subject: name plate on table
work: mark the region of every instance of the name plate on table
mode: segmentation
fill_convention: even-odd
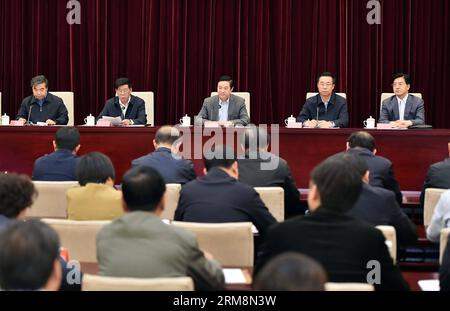
[[[110,127],[112,126],[111,122],[106,120],[100,119],[99,121],[98,119],[96,126],[99,127]]]
[[[301,128],[303,127],[301,122],[296,122],[294,123],[288,123],[286,127],[289,128]]]
[[[219,123],[216,121],[205,121],[204,126],[206,128],[216,128],[220,127]]]
[[[13,120],[10,122],[10,126],[24,126],[25,122],[20,120]]]
[[[376,128],[380,130],[387,129],[392,129],[391,125],[388,123],[378,123]]]

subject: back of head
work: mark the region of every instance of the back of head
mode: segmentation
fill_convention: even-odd
[[[338,212],[345,212],[353,207],[359,196],[362,186],[362,180],[360,174],[357,170],[352,162],[351,158],[357,156],[343,153],[333,156],[327,159],[314,168],[311,174],[311,183],[316,186],[320,195],[320,208],[337,211]]]
[[[156,170],[149,167],[139,166],[129,170],[123,177],[122,188],[123,198],[129,211],[147,211],[152,212],[156,210],[163,198],[166,188],[164,180]]]
[[[59,239],[55,231],[44,223],[37,220],[31,220],[24,222],[17,222],[10,226],[0,237],[0,287],[4,290],[38,290],[44,288],[52,274],[55,263],[59,255]]]
[[[349,145],[350,148],[364,148],[369,150],[372,152],[374,151],[376,147],[374,137],[369,133],[364,131],[361,131],[353,133],[348,137],[347,141]]]
[[[29,177],[25,175],[9,174],[0,173],[0,214],[11,219],[15,218],[24,210],[32,205],[34,200],[37,195],[37,192],[32,182]]]
[[[318,262],[311,258],[302,254],[290,252],[282,254],[274,258],[266,265],[262,269],[256,276],[253,286],[255,290],[266,291],[323,291],[327,280],[326,273],[324,269]]]
[[[265,129],[260,127],[254,126],[255,127],[250,127],[245,130],[243,136],[241,136],[241,143],[245,150],[251,152],[258,150],[267,148],[270,140],[270,135]]]
[[[81,157],[77,165],[76,169],[76,173],[77,179],[80,185],[84,186],[88,183],[105,183],[110,177],[113,181],[115,178],[115,172],[114,167],[110,159],[105,155],[101,153],[97,152],[92,152]]]
[[[219,145],[204,151],[204,164],[207,171],[215,167],[227,169],[231,167],[237,158],[233,149],[226,145]]]
[[[172,145],[180,138],[180,134],[179,130],[174,127],[170,126],[163,126],[156,132],[155,139],[156,144],[161,145]]]
[[[76,148],[80,143],[80,135],[78,129],[77,129],[73,127],[62,127],[56,132],[55,137],[55,142],[57,149],[63,149],[67,150],[74,151]]]

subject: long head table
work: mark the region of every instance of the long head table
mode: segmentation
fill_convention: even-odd
[[[401,190],[417,191],[421,189],[427,170],[430,164],[440,161],[448,157],[447,145],[450,140],[450,130],[436,130],[383,131],[375,130],[370,131],[376,139],[378,154],[388,158],[393,162],[395,173],[400,184]],[[281,157],[288,161],[295,179],[299,188],[307,188],[310,173],[314,166],[327,157],[341,151],[345,150],[346,140],[350,134],[361,129],[334,129],[330,130],[310,129],[292,129],[280,128],[279,133],[279,153]],[[117,177],[116,182],[120,182],[125,171],[129,169],[132,160],[154,150],[152,141],[158,128],[152,127],[110,128],[88,127],[78,127],[81,134],[81,155],[93,151],[99,151],[108,155],[114,163]],[[31,174],[35,159],[45,154],[53,152],[52,141],[58,127],[18,127],[0,126],[0,171],[4,171]],[[200,131],[196,133],[200,135],[196,137],[192,128],[191,143],[199,145],[203,145],[210,137],[202,137]],[[200,159],[193,159],[198,174],[202,174],[204,162]],[[221,137],[226,141],[226,135],[222,133]],[[278,135],[272,133],[272,140]],[[194,147],[190,153],[194,155]],[[235,129],[238,133],[241,129]]]

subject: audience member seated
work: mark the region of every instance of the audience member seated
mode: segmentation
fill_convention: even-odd
[[[395,177],[391,161],[383,157],[376,155],[377,151],[374,137],[367,132],[361,131],[351,134],[347,140],[347,152],[361,156],[366,162],[369,168],[370,175],[369,178],[369,184],[375,187],[380,187],[394,192],[397,201],[401,206],[402,202],[402,194],[398,183]]]
[[[277,256],[268,263],[258,274],[253,284],[253,289],[261,291],[324,291],[327,278],[326,273],[322,266],[315,260],[307,256],[297,253],[289,252]]]
[[[75,181],[76,179],[75,171],[77,162],[77,153],[80,148],[80,135],[77,129],[72,127],[63,127],[56,132],[53,143],[54,152],[43,156],[39,158],[35,161],[32,175],[32,179],[38,181]]]
[[[442,291],[446,291],[446,292],[450,291],[450,239],[449,239],[446,246],[445,251],[440,269],[439,277],[440,281],[440,290]]]
[[[308,202],[310,213],[302,217],[297,217],[275,226],[270,229],[266,237],[264,249],[259,262],[255,270],[257,276],[262,267],[277,255],[290,251],[301,253],[309,256],[321,263],[327,272],[330,282],[352,282],[363,283],[374,281],[376,290],[408,290],[408,285],[404,280],[398,268],[394,266],[387,247],[382,232],[370,225],[347,214],[357,201],[362,188],[362,182],[361,177],[349,159],[353,155],[341,154],[325,160],[312,171],[308,196]],[[367,267],[370,262],[376,262],[379,272],[374,280],[368,279],[368,271]]]
[[[283,159],[268,151],[268,144],[270,140],[270,136],[265,129],[256,127],[246,130],[242,138],[241,146],[245,151],[245,159],[238,160],[239,172],[239,181],[254,187],[282,187],[284,190],[284,195],[285,217],[288,218],[297,215],[304,214],[305,210],[301,207],[299,192],[296,185],[287,162]]]
[[[218,146],[213,150],[208,150],[204,156],[205,170],[206,176],[200,177],[184,186],[181,191],[178,206],[176,210],[174,219],[178,221],[209,223],[244,222],[252,222],[262,236],[264,235],[268,228],[277,221],[274,218],[270,213],[258,194],[253,188],[238,181],[239,177],[238,164],[233,150],[226,146]]]
[[[430,224],[427,229],[427,236],[428,240],[439,243],[441,230],[445,228],[450,227],[450,190],[443,193],[434,210]]]
[[[361,177],[363,181],[363,186],[359,197],[353,208],[349,211],[349,215],[367,222],[375,226],[384,225],[395,227],[398,244],[402,246],[411,245],[417,241],[417,236],[416,227],[402,210],[396,201],[393,192],[382,188],[369,186],[369,174],[367,163],[360,157],[352,157],[350,158]]]
[[[433,188],[450,189],[450,142],[448,145],[449,158],[442,161],[434,164],[430,166],[424,183],[420,198],[422,207],[424,205],[425,193],[426,188]]]
[[[153,144],[155,151],[132,161],[132,167],[139,166],[146,166],[151,167],[158,171],[164,179],[166,184],[174,183],[183,184],[195,179],[196,175],[193,164],[191,161],[184,159],[177,155],[180,144],[180,132],[176,128],[169,126],[164,126],[157,130]]]
[[[99,274],[104,276],[146,278],[169,277],[188,276],[192,277],[197,290],[222,289],[224,284],[224,277],[220,265],[215,261],[207,259],[211,255],[202,253],[198,246],[196,237],[191,233],[180,228],[163,223],[160,216],[165,206],[164,194],[166,189],[164,181],[158,172],[152,168],[140,166],[132,169],[124,175],[122,187],[124,208],[127,213],[102,229],[97,236],[97,254],[99,265]]]
[[[72,188],[67,191],[68,209],[68,218],[72,220],[109,220],[117,218],[123,214],[122,203],[122,193],[114,188],[115,171],[112,162],[105,154],[94,152],[85,155],[81,157],[77,166],[76,171],[77,179],[81,187]]]

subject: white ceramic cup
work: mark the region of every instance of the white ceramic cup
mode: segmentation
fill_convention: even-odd
[[[180,125],[185,127],[189,127],[191,124],[191,118],[187,115],[185,116],[181,119],[180,120]]]
[[[2,116],[1,117],[1,124],[2,126],[6,126],[10,124],[10,118],[6,113]]]
[[[289,118],[285,119],[285,123],[288,127],[288,125],[296,123],[296,119],[292,114]]]
[[[95,117],[90,114],[89,116],[84,119],[85,124],[88,126],[95,126]]]
[[[369,118],[363,122],[363,123],[365,127],[365,128],[370,129],[374,129],[375,127],[375,119],[371,117]]]

